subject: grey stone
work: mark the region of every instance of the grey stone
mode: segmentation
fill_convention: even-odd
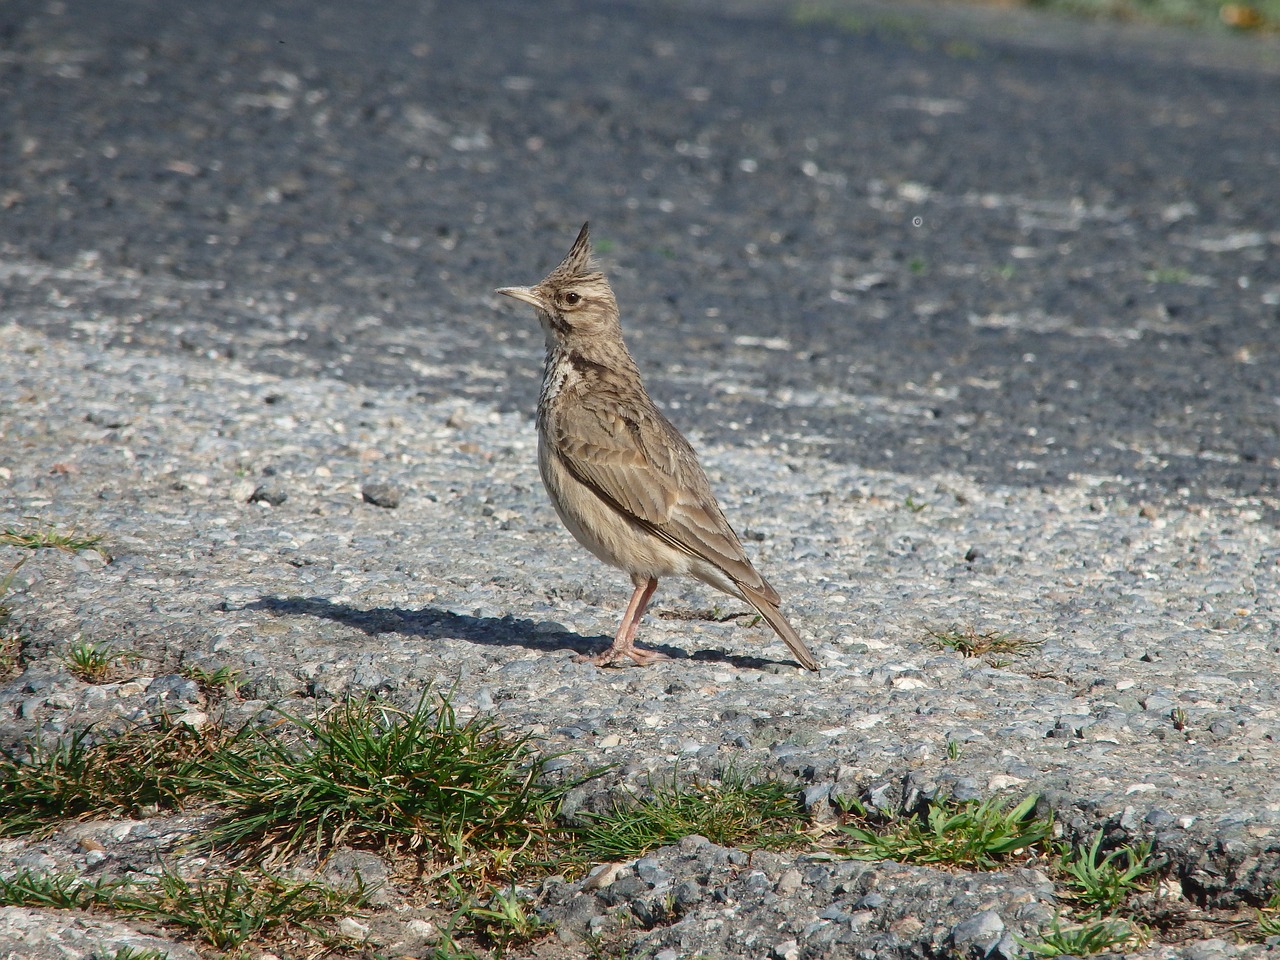
[[[362,485],[361,492],[364,501],[373,505],[387,509],[394,509],[399,506],[403,495],[401,488],[396,484],[385,482],[369,482]]]
[[[985,957],[998,942],[1005,930],[1005,923],[995,910],[985,910],[963,921],[952,928],[950,936],[952,942],[957,950],[964,953],[974,952]]]
[[[274,506],[281,506],[288,498],[288,491],[281,485],[277,483],[264,483],[255,487],[247,499],[249,503],[264,503]]]

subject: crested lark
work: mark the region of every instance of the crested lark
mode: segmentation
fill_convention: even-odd
[[[628,657],[642,666],[666,656],[634,645],[635,633],[661,576],[689,575],[751,604],[785,642],[804,667],[818,671],[818,662],[779,610],[779,594],[754,568],[721,510],[692,448],[647,395],[636,364],[623,342],[617,304],[610,284],[594,263],[585,223],[568,255],[544,280],[532,287],[507,287],[496,291],[535,306],[547,340],[544,376],[537,412],[540,475],[560,519],[576,539],[602,561],[630,573],[635,589],[611,647],[593,660],[602,667]]]

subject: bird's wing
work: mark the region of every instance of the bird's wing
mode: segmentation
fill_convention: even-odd
[[[721,510],[693,450],[656,407],[627,405],[587,395],[577,403],[563,405],[549,430],[556,454],[571,474],[612,507],[637,522],[674,547],[715,565],[736,583],[776,604],[779,596],[749,562],[739,540]]]

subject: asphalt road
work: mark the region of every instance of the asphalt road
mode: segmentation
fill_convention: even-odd
[[[1280,55],[1275,40],[1204,41],[1151,31],[1098,32],[1051,21],[962,20],[848,5],[556,2],[224,2],[6,0],[0,13],[0,319],[148,350],[213,352],[265,370],[416,388],[429,400],[461,393],[532,411],[542,348],[534,319],[491,294],[494,286],[535,281],[564,254],[582,220],[590,219],[620,297],[631,342],[654,393],[694,436],[749,438],[923,477],[954,470],[982,481],[1038,485],[1084,482],[1135,500],[1222,498],[1275,515],[1280,499]]]

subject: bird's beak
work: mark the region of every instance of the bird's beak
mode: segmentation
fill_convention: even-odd
[[[542,300],[536,292],[531,287],[508,287],[504,288],[498,288],[495,292],[530,304],[538,308],[542,308],[543,304]]]

